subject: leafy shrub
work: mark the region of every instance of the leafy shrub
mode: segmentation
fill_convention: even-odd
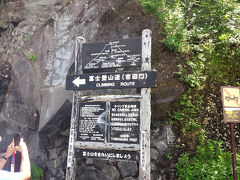
[[[171,35],[167,35],[165,40],[163,41],[166,46],[171,50],[177,52],[181,45],[181,39],[177,38],[177,36],[173,35],[169,34]]]
[[[231,153],[227,152],[224,152],[222,146],[222,142],[218,142],[213,140],[207,140],[207,142],[202,141],[200,145],[197,148],[196,154],[192,157],[189,153],[184,153],[178,160],[177,167],[178,175],[178,179],[185,180],[203,180],[201,179],[208,180],[230,180],[233,178],[232,167],[232,157]],[[240,160],[238,157],[238,163],[239,165]]]
[[[185,28],[184,21],[182,21],[184,15],[182,12],[180,4],[178,0],[141,0],[141,2],[143,6],[149,12],[155,15],[158,19],[163,29],[166,36],[165,40],[163,40],[163,42],[169,49],[173,51],[178,52],[182,45],[184,41],[184,37]]]
[[[149,12],[156,16],[164,32],[166,38],[162,41],[171,51],[185,53],[187,61],[180,66],[178,74],[181,80],[187,82],[190,87],[200,87],[205,83],[209,84],[214,83],[223,84],[229,84],[234,81],[238,83],[239,79],[236,73],[240,71],[236,68],[240,66],[239,58],[240,54],[240,3],[235,0],[226,0],[222,1],[216,0],[209,1],[209,0],[158,0],[141,0],[143,7]],[[188,66],[188,61],[194,66]],[[219,76],[225,77],[220,79]],[[233,85],[239,85],[240,83],[236,84]],[[209,80],[206,83],[205,80]]]
[[[188,60],[186,63],[186,64],[181,65],[183,64],[178,65],[179,72],[174,73],[178,75],[180,80],[187,83],[190,87],[198,87],[198,89],[201,85],[201,82],[206,80],[206,74],[205,76],[203,72],[204,70],[204,64],[200,61],[196,61],[196,62]]]
[[[33,63],[37,58],[36,54],[30,52],[28,55],[29,58]]]
[[[39,166],[35,165],[34,164],[31,168],[31,180],[40,180],[43,175],[43,171]]]
[[[187,90],[182,96],[180,100],[180,109],[171,114],[170,115],[170,116],[177,124],[181,126],[181,130],[184,134],[189,130],[197,130],[202,128],[200,123],[200,119],[201,117],[199,115],[202,109],[202,98],[199,94],[195,94],[193,97],[191,94],[191,90]]]
[[[195,136],[201,132],[209,122],[214,121],[220,122],[222,118],[221,114],[222,110],[219,90],[222,85],[240,86],[239,71],[240,63],[239,59],[240,55],[240,2],[236,0],[140,0],[145,9],[157,17],[165,35],[163,42],[171,51],[178,52],[176,56],[181,54],[181,58],[184,57],[186,61],[178,65],[178,72],[176,72],[180,80],[187,83],[189,89],[184,93],[180,100],[179,108],[172,113],[169,113],[172,120],[171,123],[176,123],[181,131],[180,141],[184,141],[188,132]],[[197,148],[195,155],[185,153],[179,159],[177,166],[179,179],[189,180],[196,179],[211,179],[227,180],[232,178],[231,154],[222,150],[222,144],[213,140],[204,141],[200,139],[200,144]]]

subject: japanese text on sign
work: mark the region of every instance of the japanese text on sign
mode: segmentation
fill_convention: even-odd
[[[111,125],[110,130],[110,142],[122,142],[135,143],[139,143],[139,129],[140,123],[139,125],[140,117],[140,106],[139,102],[130,102],[126,103],[122,102],[114,102],[116,103],[111,103],[110,115],[111,115],[110,121]]]
[[[88,102],[86,103],[81,103],[79,111],[79,118],[78,135],[77,137],[79,141],[93,141],[102,142],[125,143],[131,143],[135,144],[139,143],[139,138],[140,116],[140,102],[109,102],[110,106],[107,106],[106,102]]]
[[[137,160],[139,155],[138,156],[138,152],[127,151],[107,150],[96,150],[90,149],[92,150],[86,149],[77,149],[76,152],[77,156],[89,158],[99,158],[103,159],[124,160]]]
[[[95,82],[93,81],[98,82],[111,81],[115,81],[132,80],[146,80],[148,75],[147,73],[142,73],[138,72],[140,73],[136,73],[130,74],[132,73],[126,74],[112,74],[108,75],[104,74],[100,75],[98,74],[94,75],[90,75],[89,78],[89,82]]]
[[[66,89],[71,90],[81,90],[100,89],[106,89],[111,88],[109,89],[124,88],[128,88],[149,87],[155,87],[156,85],[156,72],[154,71],[145,71],[141,72],[133,72],[111,73],[105,73],[91,74],[71,75],[67,75],[66,84]]]

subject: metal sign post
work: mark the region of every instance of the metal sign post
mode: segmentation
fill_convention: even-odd
[[[233,174],[233,179],[236,180],[237,180],[237,171],[236,156],[236,150],[235,143],[234,128],[234,124],[232,123],[230,123],[230,127],[231,141],[232,156],[232,160]]]
[[[75,180],[76,159],[75,157],[94,158],[109,160],[139,161],[139,180],[150,180],[151,177],[150,172],[151,168],[150,161],[150,133],[151,111],[151,87],[156,87],[156,72],[151,70],[151,30],[143,30],[141,38],[136,38],[121,40],[91,43],[84,43],[84,38],[79,38],[76,43],[75,68],[75,75],[67,75],[66,80],[66,90],[75,90],[73,97],[73,106],[70,131],[68,153],[66,180]],[[141,93],[133,95],[110,95],[88,96],[82,96],[81,90],[118,89],[124,88],[141,88]],[[138,71],[129,71],[103,72],[99,73],[99,70],[109,68],[122,68],[125,67],[138,67]]]
[[[223,106],[223,110],[224,122],[226,123],[230,123],[230,129],[231,141],[232,157],[233,175],[233,179],[236,180],[237,180],[237,174],[236,155],[235,139],[234,132],[234,123],[240,123],[240,87],[222,86],[221,88],[222,102]]]

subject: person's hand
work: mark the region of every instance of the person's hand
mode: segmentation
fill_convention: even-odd
[[[16,150],[14,146],[14,141],[13,139],[10,145],[9,145],[5,154],[5,157],[8,158],[13,154],[13,152],[17,151]]]
[[[21,138],[19,144],[19,146],[16,146],[16,150],[22,153],[28,153],[27,145],[26,144],[23,140],[23,138]]]

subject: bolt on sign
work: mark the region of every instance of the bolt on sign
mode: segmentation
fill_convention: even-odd
[[[223,112],[224,122],[227,123],[240,123],[240,87],[222,86],[221,89],[222,100],[223,108]]]

